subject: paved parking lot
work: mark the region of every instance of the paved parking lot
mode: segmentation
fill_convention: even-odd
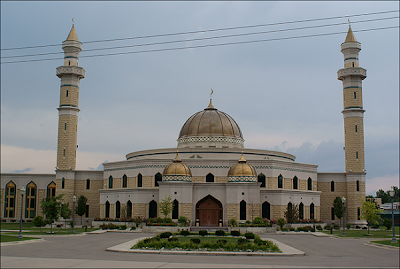
[[[132,268],[136,267],[145,268],[236,268],[285,268],[289,267],[296,268],[347,268],[351,267],[366,268],[399,268],[399,249],[379,248],[367,245],[368,239],[342,239],[327,237],[319,237],[307,234],[301,235],[265,234],[260,237],[271,238],[305,252],[305,256],[230,256],[172,255],[125,253],[105,251],[108,248],[142,236],[151,236],[151,234],[135,233],[110,233],[69,236],[46,236],[44,241],[33,243],[3,246],[1,248],[1,268],[14,268],[18,267],[43,268]]]

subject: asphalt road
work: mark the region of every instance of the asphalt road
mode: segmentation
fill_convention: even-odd
[[[140,237],[149,236],[153,234],[133,233],[106,233],[71,236],[47,237],[41,242],[13,245],[1,246],[1,268],[14,267],[56,267],[61,268],[72,267],[135,267],[160,268],[195,267],[199,268],[232,267],[238,268],[243,267],[279,268],[287,267],[316,268],[326,267],[331,268],[347,268],[351,267],[366,268],[399,268],[399,250],[373,247],[365,244],[370,239],[342,239],[327,237],[319,237],[307,234],[299,235],[265,234],[260,237],[272,238],[305,252],[305,256],[222,256],[146,254],[114,252],[106,251],[106,248]]]

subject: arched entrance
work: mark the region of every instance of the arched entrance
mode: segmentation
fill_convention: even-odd
[[[199,219],[199,225],[202,226],[218,226],[218,221],[223,218],[222,217],[223,215],[222,206],[221,202],[216,199],[210,195],[209,195],[199,201],[196,205],[196,218]]]

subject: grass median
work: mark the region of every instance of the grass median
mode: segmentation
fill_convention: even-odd
[[[38,227],[35,226],[31,223],[22,223],[22,229],[23,235],[44,235],[49,234],[51,230],[50,228]],[[17,235],[19,234],[20,224],[18,223],[1,223],[1,227],[0,225],[1,230],[14,230],[10,232],[5,233],[8,235]],[[54,234],[63,235],[73,234],[72,232],[72,228],[57,228],[54,224],[52,229]],[[75,228],[75,234],[77,234],[85,232],[85,228]],[[99,229],[97,228],[87,228],[87,232],[89,232]]]
[[[39,239],[38,238],[32,237],[24,237],[21,239],[14,235],[12,235],[2,234],[4,233],[0,234],[0,239],[1,243],[6,242],[23,241],[35,239]]]

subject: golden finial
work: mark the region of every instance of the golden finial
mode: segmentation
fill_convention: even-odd
[[[72,17],[73,25],[74,27],[74,17]]]
[[[240,162],[246,162],[246,159],[245,161],[243,154],[243,150],[241,153],[241,157],[239,161]]]
[[[348,19],[349,27],[351,27],[351,24],[349,18]]]

